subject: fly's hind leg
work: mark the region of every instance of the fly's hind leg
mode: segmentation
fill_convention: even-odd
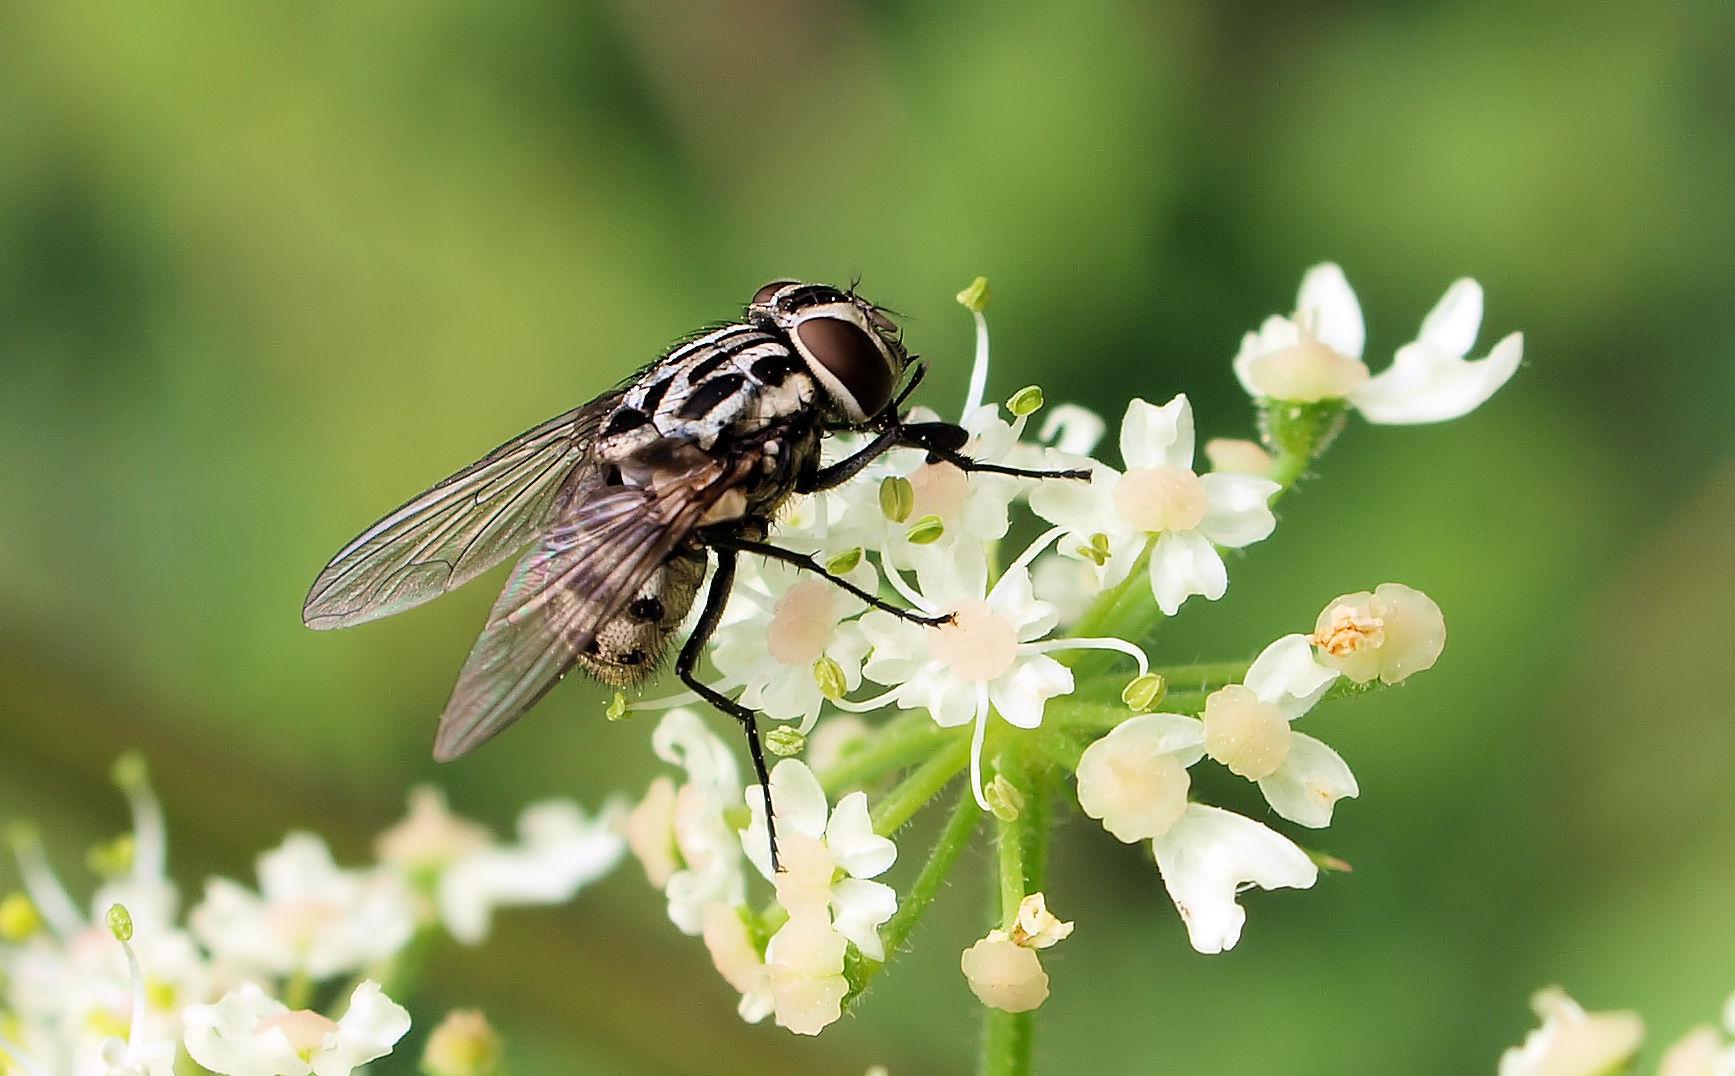
[[[736,570],[737,552],[732,548],[719,544],[714,546],[717,558],[717,566],[707,590],[704,607],[691,634],[678,655],[675,666],[678,677],[707,703],[738,720],[744,726],[756,778],[765,799],[767,832],[773,873],[780,872],[769,777],[757,724],[757,713],[700,681],[695,672],[703,647],[714,633],[723,615]]]
[[[811,556],[758,540],[727,534],[703,533],[700,539],[708,546],[719,551],[745,552],[789,564],[799,569],[813,573],[876,608],[892,614],[906,621],[925,626],[934,626],[953,623],[954,614],[934,616],[922,614],[887,601],[857,586],[828,570]]]

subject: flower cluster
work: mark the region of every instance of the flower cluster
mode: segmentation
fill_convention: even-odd
[[[612,867],[624,850],[614,808],[593,819],[565,800],[538,804],[523,813],[518,844],[501,844],[485,828],[451,815],[437,790],[412,792],[408,817],[379,836],[377,864],[353,869],[337,866],[322,838],[297,832],[257,859],[257,889],[220,877],[208,881],[203,899],[180,922],[178,886],[167,875],[167,827],[140,760],[128,756],[115,771],[133,812],[133,831],[92,856],[107,872],[85,910],[67,894],[30,829],[15,825],[12,837],[26,888],[0,902],[0,1052],[19,1072],[107,1076],[165,1076],[197,1070],[241,1076],[342,1076],[391,1051],[410,1027],[409,1013],[386,993],[402,955],[415,938],[440,928],[464,943],[481,941],[496,907],[563,901]],[[449,1054],[453,1032],[430,1040]]]
[[[1542,1025],[1529,1033],[1521,1045],[1507,1049],[1499,1060],[1498,1076],[1598,1076],[1626,1069],[1642,1043],[1645,1029],[1642,1019],[1632,1011],[1588,1012],[1558,986],[1539,990],[1530,1001]],[[1735,995],[1724,1003],[1720,1028],[1709,1023],[1696,1026],[1667,1048],[1657,1068],[1657,1076],[1735,1076]]]
[[[1071,780],[1079,808],[1124,843],[1146,842],[1195,949],[1211,954],[1235,946],[1243,929],[1242,890],[1312,886],[1332,857],[1305,849],[1267,823],[1197,799],[1189,771],[1207,760],[1255,784],[1274,817],[1309,830],[1329,825],[1337,801],[1359,794],[1355,776],[1337,751],[1291,725],[1325,697],[1394,684],[1436,663],[1445,642],[1444,617],[1426,594],[1392,582],[1330,601],[1309,631],[1285,633],[1252,661],[1152,668],[1147,652],[1157,625],[1196,598],[1219,600],[1229,585],[1226,551],[1251,547],[1276,531],[1275,500],[1323,454],[1353,409],[1375,424],[1458,418],[1483,402],[1516,371],[1523,341],[1513,333],[1485,359],[1467,359],[1481,321],[1482,293],[1472,280],[1457,281],[1384,373],[1368,374],[1360,308],[1337,266],[1308,272],[1293,316],[1272,318],[1245,339],[1231,366],[1252,397],[1260,441],[1211,441],[1200,453],[1188,396],[1130,401],[1119,424],[1117,461],[1094,457],[1109,423],[1075,404],[1042,411],[1042,392],[1027,387],[1002,405],[984,404],[988,346],[982,282],[958,297],[977,319],[977,362],[959,425],[971,470],[917,449],[893,449],[845,485],[799,500],[772,538],[811,559],[813,571],[747,558],[713,648],[714,686],[787,725],[767,738],[782,760],[770,781],[783,872],[770,871],[762,793],[744,785],[727,748],[687,709],[667,713],[653,737],[659,755],[686,775],[658,777],[628,822],[630,842],[680,930],[703,936],[721,974],[741,995],[740,1014],[813,1034],[840,1016],[928,904],[983,816],[998,826],[1000,921],[962,957],[968,984],[989,1007],[1028,1012],[1049,993],[1037,951],[1071,933],[1045,910],[1039,866],[1052,808]],[[901,895],[880,879],[902,856],[890,838],[957,776],[968,784],[928,859]],[[633,706],[641,710],[693,701],[683,695]],[[834,460],[861,444],[839,436]]]

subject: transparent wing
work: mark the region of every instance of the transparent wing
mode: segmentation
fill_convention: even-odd
[[[465,663],[439,726],[433,755],[440,761],[453,760],[493,737],[541,698],[595,641],[597,630],[631,600],[735,485],[734,479],[758,460],[722,464],[693,448],[645,488],[612,487],[596,493],[571,510],[572,522],[552,528],[515,569]]]
[[[303,607],[304,623],[318,630],[340,628],[400,612],[448,592],[516,552],[547,523],[556,499],[580,465],[601,421],[619,401],[617,391],[535,427],[387,515],[339,551],[314,581]]]

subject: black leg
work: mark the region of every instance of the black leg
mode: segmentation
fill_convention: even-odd
[[[768,771],[756,722],[757,713],[698,680],[695,670],[704,645],[714,633],[722,617],[736,570],[737,554],[732,548],[715,547],[718,562],[707,591],[705,605],[690,636],[677,657],[676,670],[680,679],[706,702],[741,722],[746,733],[755,774],[764,796],[771,862],[774,873],[782,871],[778,855]]]
[[[1058,478],[1090,482],[1091,473],[1085,469],[1051,470],[1026,469],[976,461],[958,451],[967,440],[967,434],[962,428],[950,423],[935,422],[914,424],[899,424],[887,432],[897,432],[899,445],[926,449],[930,459],[947,462],[967,472],[982,472],[1032,478]]]
[[[728,534],[716,535],[701,532],[701,542],[715,549],[751,553],[782,562],[813,573],[866,602],[873,607],[893,614],[903,620],[927,626],[952,623],[954,614],[927,616],[886,601],[860,588],[827,570],[810,556],[764,542]]]
[[[796,492],[807,494],[835,488],[852,478],[868,465],[900,442],[902,426],[894,424],[881,432],[867,445],[850,456],[836,463],[818,469],[797,481]]]

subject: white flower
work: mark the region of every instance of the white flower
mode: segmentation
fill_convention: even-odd
[[[386,1054],[408,1030],[411,1022],[406,1010],[384,995],[377,983],[367,979],[354,990],[346,1014],[337,1022],[310,1010],[291,1010],[250,982],[211,1005],[197,1005],[187,1008],[185,1045],[189,1055],[208,1070],[228,1076],[346,1076],[360,1066]]]
[[[742,611],[718,633],[710,657],[726,683],[746,685],[739,697],[741,704],[781,721],[799,720],[802,734],[811,730],[827,697],[821,682],[821,664],[841,679],[844,690],[854,690],[861,682],[860,666],[869,646],[851,619],[865,608],[864,602],[826,580],[779,562],[765,562],[731,592],[730,607]],[[845,578],[868,593],[878,591],[878,575],[865,558]]]
[[[887,885],[869,880],[888,870],[896,858],[895,843],[873,832],[865,793],[858,791],[846,795],[830,810],[824,792],[810,769],[797,759],[784,759],[771,772],[771,801],[775,807],[781,872],[771,872],[763,791],[754,785],[745,792],[752,820],[740,838],[743,848],[760,872],[775,884],[779,903],[792,915],[830,910],[830,925],[871,960],[884,961],[885,952],[877,930],[897,909],[896,893]]]
[[[1643,1038],[1643,1022],[1633,1012],[1588,1013],[1557,986],[1540,990],[1532,997],[1532,1007],[1542,1021],[1541,1027],[1528,1033],[1522,1046],[1508,1048],[1500,1057],[1498,1076],[1600,1076],[1616,1069],[1635,1054]]]
[[[954,613],[952,623],[924,627],[875,609],[861,618],[862,629],[874,649],[862,672],[869,680],[893,686],[888,695],[903,709],[924,708],[942,728],[975,722],[971,760],[971,782],[979,805],[988,810],[982,789],[981,752],[990,707],[1015,728],[1031,729],[1040,725],[1047,700],[1073,691],[1073,673],[1048,653],[1064,648],[1107,648],[1135,655],[1142,674],[1147,667],[1142,652],[1119,639],[1059,639],[1040,642],[1058,622],[1056,607],[1035,598],[1026,564],[1035,549],[1047,544],[1046,536],[1011,565],[990,590],[986,586],[987,565],[980,547],[958,546],[946,560],[928,560],[918,570],[921,593],[905,595],[924,611]]]
[[[444,791],[432,785],[420,785],[411,789],[408,798],[408,812],[405,818],[382,832],[375,840],[375,852],[381,862],[392,865],[411,878],[435,877],[463,857],[491,844],[494,839],[488,828],[450,813]]]
[[[1210,954],[1232,949],[1239,939],[1246,912],[1236,903],[1235,896],[1250,883],[1264,889],[1312,887],[1317,877],[1317,867],[1300,848],[1262,824],[1222,809],[1190,803],[1180,818],[1152,842],[1153,852],[1167,889],[1187,928],[1190,942],[1198,952]]]
[[[1364,591],[1337,597],[1319,614],[1311,641],[1323,651],[1322,660],[1356,683],[1365,684],[1377,678],[1388,684],[1398,683],[1417,672],[1433,667],[1443,650],[1447,632],[1440,609],[1426,594],[1402,584],[1384,583],[1371,592]]]
[[[611,871],[626,848],[619,824],[625,812],[618,807],[606,808],[597,818],[589,818],[577,804],[567,800],[551,800],[526,807],[518,821],[519,845],[511,846],[491,844],[475,850],[454,862],[440,877],[435,897],[442,921],[456,939],[466,944],[478,944],[486,935],[494,909],[502,906],[561,903],[571,899],[579,889]]]
[[[985,1005],[1008,1012],[1025,1012],[1039,1007],[1049,994],[1049,979],[1036,952],[1013,942],[1004,930],[994,929],[963,952],[960,964],[972,991]]]
[[[1175,615],[1184,601],[1194,593],[1215,601],[1227,591],[1227,571],[1216,547],[1240,548],[1268,537],[1276,523],[1267,501],[1281,486],[1256,475],[1222,472],[1199,475],[1192,470],[1195,442],[1193,415],[1187,398],[1180,394],[1160,408],[1137,398],[1130,403],[1121,428],[1120,449],[1127,471],[1123,474],[1099,462],[1050,453],[1050,466],[1090,466],[1092,482],[1047,482],[1032,489],[1029,505],[1040,516],[1067,529],[1058,546],[1063,554],[1099,561],[1103,586],[1112,586],[1125,579],[1149,544],[1148,570],[1152,592],[1165,615]],[[1106,557],[1101,556],[1102,539],[1106,539]]]
[[[1667,1049],[1659,1063],[1658,1076],[1735,1076],[1735,1043],[1725,1041],[1724,1034],[1735,1035],[1735,994],[1725,1004],[1722,1015],[1723,1026],[1722,1033],[1714,1026],[1702,1025],[1691,1030]]]
[[[1274,316],[1245,337],[1233,364],[1237,377],[1252,397],[1304,403],[1343,397],[1369,421],[1382,424],[1427,423],[1461,417],[1482,404],[1512,376],[1522,359],[1522,333],[1510,333],[1482,360],[1466,360],[1481,323],[1484,297],[1476,280],[1458,279],[1424,320],[1417,340],[1399,349],[1390,368],[1371,378],[1362,359],[1365,331],[1360,307],[1340,268],[1330,263],[1313,267],[1304,277],[1293,318]]]
[[[241,972],[286,976],[300,971],[318,980],[369,967],[393,956],[411,939],[417,919],[414,897],[397,873],[384,869],[350,871],[337,868],[322,838],[306,833],[290,833],[280,847],[257,858],[260,895],[222,877],[208,880],[205,900],[189,914],[190,927],[216,958]]]
[[[1209,695],[1203,713],[1205,751],[1238,775],[1257,781],[1270,806],[1285,818],[1312,828],[1328,826],[1336,800],[1359,794],[1355,778],[1340,756],[1323,742],[1292,730],[1289,723],[1309,710],[1339,675],[1314,661],[1307,637],[1296,634],[1283,637],[1266,648],[1250,667],[1243,685],[1230,685]]]
[[[1128,719],[1085,749],[1076,770],[1079,803],[1088,816],[1101,820],[1105,829],[1122,841],[1130,843],[1162,835],[1180,818],[1186,807],[1190,783],[1187,768],[1204,756],[1204,727],[1198,719],[1184,715],[1162,713],[1141,715]]]
[[[820,912],[804,911],[793,915],[766,944],[765,963],[776,1023],[798,1034],[814,1035],[841,1016],[841,1003],[849,984],[842,973],[847,941]]]
[[[652,736],[652,747],[660,759],[686,769],[688,779],[670,798],[667,784],[657,782],[626,824],[634,848],[652,881],[664,888],[670,920],[684,933],[694,937],[704,930],[703,908],[714,901],[736,907],[744,902],[745,883],[738,832],[725,815],[740,800],[742,787],[734,758],[728,746],[690,709],[673,709],[663,716]]]
[[[1027,894],[1021,901],[1014,925],[1009,935],[1015,944],[1031,949],[1047,949],[1073,934],[1074,922],[1060,920],[1048,909],[1044,893]]]
[[[701,911],[703,937],[714,964],[726,981],[742,995],[737,1011],[745,1022],[757,1023],[774,1010],[774,999],[771,982],[763,956],[755,945],[743,915],[745,910],[719,901],[706,905]]]

